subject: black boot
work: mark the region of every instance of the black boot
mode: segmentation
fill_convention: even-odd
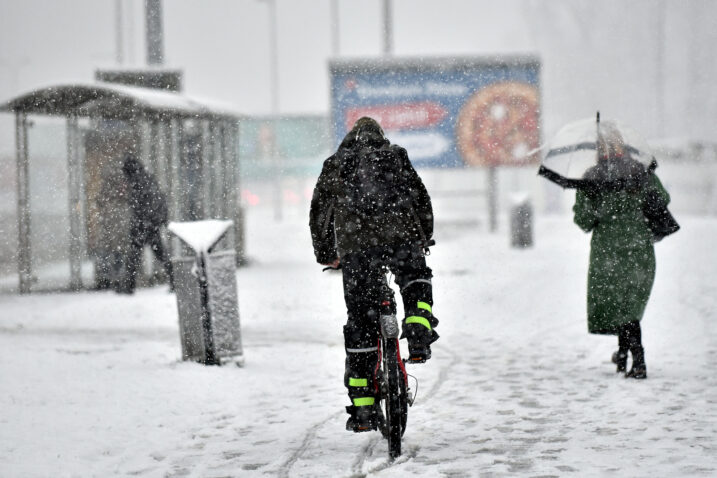
[[[613,363],[617,365],[616,373],[622,373],[626,372],[626,368],[628,356],[628,349],[619,348],[618,350],[614,352],[611,359]]]
[[[627,372],[625,376],[626,378],[643,379],[647,379],[646,367],[644,355],[644,348],[640,345],[631,348],[632,358],[632,366],[629,372]]]
[[[381,410],[377,403],[373,403],[374,404],[360,406],[352,405],[346,407],[346,411],[350,415],[346,423],[346,430],[356,433],[366,432],[370,431],[377,430],[382,416]]]
[[[352,405],[345,407],[350,416],[346,424],[346,429],[355,432],[371,431],[377,429],[378,423],[378,388],[374,374],[377,367],[378,357],[378,349],[376,331],[365,334],[352,322],[344,327],[344,333],[346,353],[344,384],[348,391],[348,395]]]
[[[407,316],[403,321],[403,325],[401,338],[406,338],[408,342],[409,356],[409,362],[414,363],[424,363],[431,358],[431,349],[430,345],[440,337],[434,328],[438,325],[438,319],[435,318],[430,310],[422,308],[415,308],[408,311]]]

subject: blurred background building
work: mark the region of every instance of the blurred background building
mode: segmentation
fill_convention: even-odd
[[[237,113],[237,197],[248,214],[265,214],[268,219],[281,220],[286,214],[305,215],[321,163],[335,149],[349,117],[332,84],[339,71],[330,65],[369,65],[476,59],[499,62],[511,58],[532,58],[540,64],[537,78],[538,143],[544,144],[564,123],[600,112],[635,126],[657,149],[661,177],[672,194],[675,213],[717,215],[717,91],[713,79],[717,74],[711,51],[717,43],[717,3],[710,0],[582,0],[477,2],[470,0],[321,0],[298,2],[291,0],[217,0],[210,3],[185,0],[74,0],[62,2],[0,0],[0,104],[47,85],[86,83],[98,79],[123,83],[122,73],[150,69],[179,72],[174,90],[211,105],[216,100]],[[573,196],[536,177],[535,162],[492,168],[467,161],[454,133],[445,153],[454,163],[421,161],[419,148],[428,145],[409,141],[404,133],[393,131],[396,141],[405,141],[435,199],[438,220],[463,223],[485,232],[505,225],[505,221],[490,222],[489,188],[494,187],[497,217],[506,212],[509,196],[517,191],[530,193],[539,213],[568,213]],[[67,256],[68,204],[67,136],[64,120],[31,116],[27,132],[30,162],[29,196],[32,207],[33,260],[40,271]],[[0,290],[17,286],[18,221],[15,117],[0,113]],[[456,124],[455,112],[447,112],[446,124]],[[409,132],[423,128],[409,123]],[[70,274],[63,265],[60,276]],[[82,140],[92,143],[91,133]]]

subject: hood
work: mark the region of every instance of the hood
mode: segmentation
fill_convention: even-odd
[[[390,144],[378,122],[372,118],[368,117],[362,117],[356,121],[353,127],[346,135],[340,144],[339,149],[352,149],[358,145],[362,147],[370,146],[377,147],[381,147]]]

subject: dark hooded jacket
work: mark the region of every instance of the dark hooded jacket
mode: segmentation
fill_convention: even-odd
[[[134,227],[140,227],[144,229],[157,229],[168,222],[168,211],[166,198],[155,179],[142,165],[137,159],[130,155],[125,158],[123,165],[123,170],[129,186],[128,197],[128,203],[132,212],[132,222]]]
[[[378,123],[372,120],[360,121],[345,137],[335,154],[326,159],[314,190],[310,213],[310,227],[316,260],[320,263],[330,263],[338,257],[379,245],[416,243],[430,239],[433,233],[433,215],[431,201],[426,188],[412,165],[404,148],[391,144],[384,136]],[[379,210],[372,214],[358,212],[355,206],[357,199],[353,185],[356,179],[358,164],[362,155],[379,153],[394,160],[397,168],[396,192],[399,198],[390,208]]]

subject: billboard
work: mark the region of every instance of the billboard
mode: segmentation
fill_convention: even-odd
[[[418,167],[514,166],[535,163],[538,155],[527,154],[540,145],[540,61],[533,57],[514,57],[417,59],[341,60],[330,61],[331,111],[335,143],[339,143],[360,116],[371,116],[381,124],[390,140],[406,148],[413,164]]]

